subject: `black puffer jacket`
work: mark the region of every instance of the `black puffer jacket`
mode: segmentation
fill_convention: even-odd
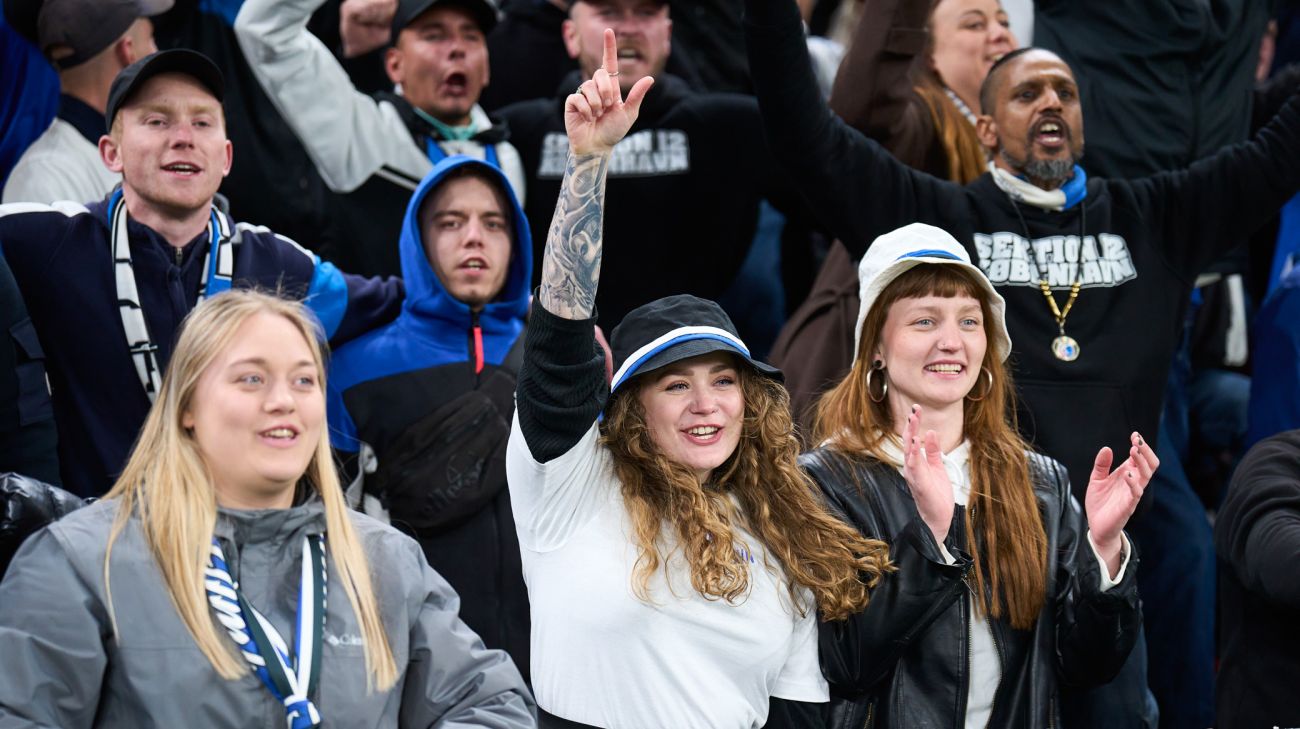
[[[0,473],[0,578],[4,575],[14,555],[25,539],[39,529],[84,505],[85,500],[60,488],[29,477],[13,473]]]
[[[946,564],[932,535],[920,517],[908,486],[895,468],[874,459],[850,457],[821,448],[799,459],[836,509],[864,535],[888,541],[897,571],[885,577],[873,592],[868,609],[846,620],[823,623],[820,638],[821,664],[833,690],[833,727],[963,728],[969,665],[969,592],[965,578],[971,567],[970,556],[958,546],[965,543],[962,507],[956,508],[946,547],[957,563]],[[1065,469],[1054,460],[1031,453],[1030,470],[1048,540],[1048,598],[1032,631],[1014,630],[1004,618],[989,622],[1003,666],[989,728],[1059,727],[1058,684],[1091,685],[1107,682],[1118,672],[1136,639],[1142,615],[1136,585],[1137,556],[1133,554],[1121,583],[1102,594],[1098,561],[1086,542],[1084,518],[1071,501]]]

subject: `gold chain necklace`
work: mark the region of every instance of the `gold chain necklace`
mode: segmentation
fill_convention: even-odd
[[[1065,322],[1075,303],[1080,290],[1083,270],[1083,252],[1085,244],[1086,224],[1085,201],[1080,201],[1080,219],[1079,252],[1075,279],[1071,286],[1067,301],[1064,308],[1059,307],[1052,293],[1046,272],[1037,259],[1036,253],[1033,249],[1033,240],[1026,222],[1015,199],[1008,196],[1025,233],[1027,252],[1040,276],[1039,287],[1046,299],[1052,314],[1058,326],[1058,335],[1052,342],[1051,346],[1054,356],[1061,361],[1070,362],[1074,361],[1080,356],[1081,348],[1076,339],[1065,334]]]

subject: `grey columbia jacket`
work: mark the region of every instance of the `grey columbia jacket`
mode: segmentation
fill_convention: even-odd
[[[118,634],[114,636],[103,577],[103,559],[117,503],[100,502],[77,511],[36,534],[23,545],[0,586],[0,727],[135,727],[284,727],[284,707],[251,672],[237,681],[223,680],[201,653],[177,613],[134,516],[113,547],[110,572]],[[517,729],[535,726],[533,701],[512,661],[502,652],[488,649],[457,617],[459,599],[449,585],[428,566],[416,542],[361,514],[351,516],[371,566],[381,616],[401,676],[389,692],[368,692],[361,629],[331,565],[319,688],[313,699],[326,725],[337,727],[483,727]],[[302,536],[325,531],[324,507],[316,500],[287,510],[220,512],[217,530],[230,571],[249,601],[291,642],[298,591]]]

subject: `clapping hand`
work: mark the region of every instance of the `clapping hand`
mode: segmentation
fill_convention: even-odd
[[[954,502],[953,488],[943,463],[937,434],[932,429],[921,434],[922,407],[914,404],[903,432],[904,464],[904,476],[909,486],[921,517],[933,534],[937,544],[943,545],[953,518]]]
[[[592,78],[582,83],[576,91],[566,98],[564,110],[564,119],[572,153],[576,156],[607,153],[623,138],[637,118],[642,101],[653,84],[653,78],[647,76],[637,81],[624,100],[617,80],[618,70],[617,44],[614,31],[607,28],[604,32],[604,59],[602,67],[596,70]]]
[[[1113,456],[1110,448],[1104,446],[1096,457],[1085,498],[1085,508],[1089,527],[1094,545],[1108,567],[1112,579],[1119,570],[1121,547],[1121,532],[1139,502],[1146,487],[1160,463],[1151,446],[1135,431],[1131,436],[1129,458],[1112,471]]]

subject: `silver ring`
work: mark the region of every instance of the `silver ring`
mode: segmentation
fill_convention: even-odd
[[[609,72],[607,70],[607,73],[608,77],[613,78],[618,77],[620,72],[619,71]]]

